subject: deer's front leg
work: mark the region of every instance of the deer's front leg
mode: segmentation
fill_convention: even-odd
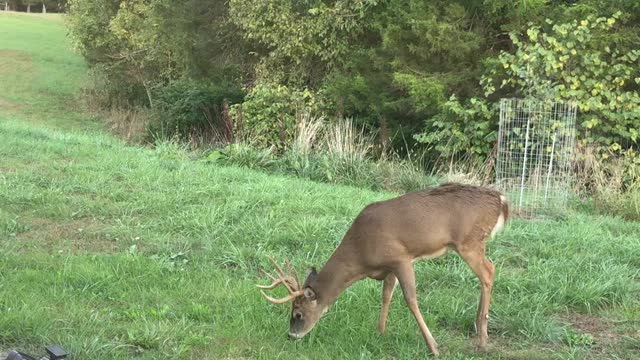
[[[418,306],[416,291],[414,270],[411,263],[410,262],[399,265],[394,271],[394,272],[400,284],[407,304],[414,316],[421,330],[423,337],[432,353],[437,356],[439,353],[436,342],[429,330],[422,316]]]
[[[385,332],[387,318],[390,304],[397,281],[396,277],[393,273],[389,273],[385,278],[383,283],[382,300],[382,306],[379,320],[378,329],[381,334]]]

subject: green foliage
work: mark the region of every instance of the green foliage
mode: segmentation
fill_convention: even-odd
[[[452,88],[463,88],[478,72],[478,53],[482,52],[486,41],[483,36],[486,30],[483,25],[474,21],[473,14],[473,6],[464,3],[441,1],[428,2],[420,1],[408,1],[406,6],[396,2],[390,10],[391,16],[383,32],[383,47],[389,54],[395,82],[411,99],[416,110],[427,114],[432,113],[447,100]]]
[[[201,81],[232,82],[239,86],[241,61],[231,60],[245,57],[242,40],[237,33],[234,26],[227,21],[227,8],[224,1],[191,0],[178,2],[171,0],[120,0],[107,2],[96,0],[70,0],[69,5],[69,22],[71,34],[77,49],[84,55],[94,69],[99,69],[109,86],[104,89],[111,97],[120,98],[120,103],[145,103],[152,108],[155,104],[153,96],[156,89],[180,78],[194,78]],[[215,32],[216,37],[204,36]],[[123,92],[118,91],[118,86],[122,86]],[[127,89],[143,89],[132,92]]]
[[[616,38],[617,24],[623,15],[619,12],[610,17],[588,17],[559,25],[548,19],[545,26],[530,26],[523,37],[511,33],[511,39],[516,48],[515,53],[503,52],[498,59],[504,68],[503,72],[494,71],[491,75],[501,79],[500,87],[512,89],[515,93],[542,99],[562,100],[576,103],[580,113],[581,145],[598,145],[600,151],[619,151],[625,148],[637,146],[640,135],[638,124],[640,120],[640,72],[639,62],[640,51],[631,43],[632,39],[623,39],[613,42],[607,40]],[[488,95],[496,91],[489,78],[485,88]]]
[[[76,50],[80,52],[90,64],[107,61],[107,55],[115,52],[120,48],[117,39],[113,33],[109,31],[109,25],[112,18],[116,15],[119,8],[119,1],[111,1],[107,2],[98,0],[69,0],[69,15],[67,19],[73,42]]]
[[[370,24],[366,20],[379,0],[338,0],[329,2],[317,0],[287,0],[283,1],[255,0],[231,0],[229,4],[231,19],[243,32],[244,37],[265,47],[261,57],[260,77],[299,86],[308,82],[317,83],[324,75],[324,70],[345,62],[356,40]]]
[[[634,123],[638,118],[638,32],[640,5],[635,1],[589,0],[569,4],[537,0],[518,2],[499,0],[476,1],[364,0],[207,1],[133,0],[105,2],[94,0],[73,0],[69,2],[71,33],[79,49],[102,76],[95,93],[108,99],[106,106],[145,103],[154,107],[156,91],[177,79],[188,78],[198,83],[225,82],[246,88],[249,95],[241,116],[247,122],[244,128],[261,146],[283,148],[293,132],[295,109],[304,104],[330,118],[351,118],[371,131],[381,130],[381,142],[390,143],[398,150],[420,144],[433,164],[439,157],[466,156],[468,150],[481,161],[488,156],[495,142],[497,115],[494,105],[500,97],[535,96],[577,102],[584,144],[598,144],[603,152],[636,147],[639,132]]]
[[[263,147],[274,146],[277,150],[282,150],[291,143],[295,132],[297,114],[305,112],[317,112],[319,105],[315,94],[308,90],[300,90],[277,84],[260,83],[254,87],[247,94],[243,103],[232,107],[231,112],[236,124],[240,124],[243,135],[256,145]]]
[[[228,131],[225,127],[228,126],[222,116],[224,103],[231,104],[240,103],[244,97],[242,91],[229,84],[209,84],[188,80],[180,80],[157,90],[154,96],[156,102],[153,111],[154,123],[149,132],[156,135],[160,134],[167,137],[177,136],[184,140],[195,134],[205,135],[212,132],[221,135]]]
[[[463,154],[477,160],[483,158],[490,153],[497,138],[497,125],[495,119],[495,105],[488,104],[484,99],[470,98],[467,104],[463,104],[453,95],[449,100],[442,105],[443,112],[431,119],[426,124],[425,132],[415,136],[418,141],[432,147],[440,155],[448,158]]]
[[[589,347],[595,344],[595,339],[591,334],[579,332],[571,330],[565,330],[565,337],[564,341],[571,347],[578,347],[585,346]]]

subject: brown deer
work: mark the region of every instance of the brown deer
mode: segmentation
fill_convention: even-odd
[[[296,276],[286,273],[272,260],[277,267],[278,277],[269,276],[273,282],[269,286],[257,286],[263,289],[272,289],[281,284],[287,288],[289,295],[281,299],[275,299],[261,292],[269,301],[279,304],[292,301],[289,336],[300,339],[313,328],[319,319],[335,301],[339,294],[355,282],[367,277],[383,281],[382,306],[378,326],[379,332],[384,333],[390,303],[395,286],[399,281],[406,302],[417,322],[428,347],[434,355],[438,355],[437,344],[427,326],[418,307],[413,262],[419,259],[431,259],[444,255],[448,249],[453,249],[461,256],[480,280],[481,292],[476,321],[480,347],[485,348],[488,340],[487,327],[491,294],[494,276],[494,265],[485,257],[485,241],[503,228],[509,214],[506,198],[498,191],[482,187],[448,183],[429,190],[410,193],[388,200],[370,204],[357,216],[341,242],[319,273],[313,267],[302,287]]]

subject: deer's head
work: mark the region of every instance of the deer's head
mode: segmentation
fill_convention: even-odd
[[[286,274],[278,264],[272,259],[270,260],[275,264],[278,275],[276,278],[265,272],[266,275],[272,280],[272,284],[265,286],[258,285],[258,288],[265,289],[272,289],[282,284],[289,292],[288,296],[279,299],[268,296],[262,290],[261,292],[264,297],[271,302],[277,304],[283,304],[291,301],[292,305],[290,323],[289,336],[298,339],[304,337],[315,325],[328,307],[318,304],[316,291],[312,288],[317,276],[316,268],[312,268],[303,285],[299,285],[298,277],[291,270],[291,265],[287,262],[291,274]]]

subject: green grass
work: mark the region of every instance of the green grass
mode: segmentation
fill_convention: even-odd
[[[31,73],[0,72],[0,95],[16,106],[0,106],[0,350],[15,347],[39,352],[43,344],[60,343],[79,359],[150,359],[179,358],[208,359],[354,359],[412,359],[428,353],[414,321],[398,293],[393,301],[386,335],[382,336],[375,331],[380,303],[381,284],[367,279],[348,289],[308,337],[295,343],[286,339],[288,308],[267,303],[253,285],[264,280],[257,271],[262,267],[270,268],[267,257],[290,258],[299,269],[324,263],[362,206],[394,194],[325,184],[192,160],[189,153],[173,143],[162,143],[154,149],[132,147],[99,131],[100,125],[78,107],[59,106],[60,102],[73,103],[85,70],[81,60],[70,52],[61,23],[43,18],[0,14],[0,53],[8,48],[24,52],[28,57],[13,57],[14,63],[33,67]],[[420,305],[445,359],[492,358],[634,358],[640,347],[640,224],[609,217],[572,213],[559,220],[539,222],[514,221],[489,246],[488,252],[497,269],[490,323],[491,352],[475,353],[472,336],[479,286],[473,274],[455,254],[416,265]]]
[[[99,122],[89,120],[87,115],[82,113],[78,93],[79,88],[85,80],[87,67],[82,58],[70,51],[71,43],[66,37],[67,30],[63,25],[63,16],[54,14],[48,15],[9,13],[0,11],[0,115],[3,121],[14,121],[18,114],[20,121],[27,121],[35,125],[62,128],[69,130],[82,129],[100,129]]]

